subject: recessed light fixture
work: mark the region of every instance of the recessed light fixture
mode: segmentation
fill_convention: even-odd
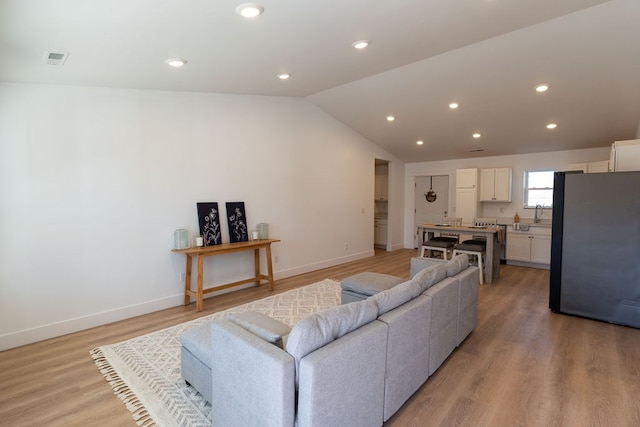
[[[449,104],[449,108],[452,109],[457,109],[459,106],[459,104],[455,102],[453,102]]]
[[[415,143],[418,145],[423,145],[424,143],[424,141],[420,140],[419,140]]]
[[[172,58],[164,61],[166,64],[172,67],[178,68],[184,66],[187,62],[186,60],[177,58]]]
[[[481,137],[481,134],[479,133],[475,133],[471,136],[476,139],[477,139]]]
[[[395,118],[393,115],[390,115],[386,117],[386,119],[387,121],[392,122],[396,119]]]
[[[544,92],[548,90],[549,88],[550,87],[546,84],[540,84],[534,89],[538,92]]]
[[[277,75],[277,78],[281,80],[286,80],[290,78],[291,76],[291,74],[287,73],[281,73]]]
[[[365,40],[360,40],[353,43],[352,44],[353,47],[357,49],[363,49],[367,47],[370,43],[369,41]]]
[[[546,125],[546,128],[549,129],[553,129],[557,128],[557,124],[555,123],[550,123]]]
[[[245,18],[254,18],[258,16],[263,13],[264,9],[261,5],[254,3],[244,3],[238,6],[237,6],[235,10],[237,14]]]

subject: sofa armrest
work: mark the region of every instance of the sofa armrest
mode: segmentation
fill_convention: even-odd
[[[283,349],[283,338],[289,334],[291,330],[289,326],[277,320],[258,312],[250,311],[235,313],[230,313],[225,316],[225,319],[237,325],[270,343],[271,343]]]
[[[214,426],[293,426],[295,418],[295,367],[293,357],[281,349],[269,343],[235,324],[223,319],[212,321],[211,329],[212,341],[211,368],[212,374],[212,422]]]

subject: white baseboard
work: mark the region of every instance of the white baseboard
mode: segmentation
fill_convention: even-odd
[[[165,309],[178,306],[184,304],[184,295],[180,294],[106,311],[39,326],[6,334],[0,336],[0,351],[5,350],[64,335],[119,321]],[[274,272],[274,279],[281,279],[369,257],[374,255],[376,251],[372,250],[293,268]],[[253,283],[226,289],[206,295],[209,297],[253,286]]]
[[[285,270],[274,272],[274,277],[276,280],[310,272],[325,268],[331,267],[353,261],[370,257],[375,255],[375,251],[372,249],[370,250],[342,257],[331,259],[316,263],[309,264]]]
[[[118,321],[180,305],[184,303],[184,296],[182,294],[118,308],[94,314],[74,318],[58,322],[52,323],[7,334],[0,336],[0,351],[60,336]]]
[[[408,248],[402,243],[398,244],[392,245],[386,250],[391,251],[393,251],[407,248],[408,249],[414,249],[411,247]]]

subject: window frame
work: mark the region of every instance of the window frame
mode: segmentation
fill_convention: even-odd
[[[551,187],[529,187],[529,173],[550,172],[551,174],[555,174],[555,170],[547,168],[540,169],[527,169],[524,171],[523,188],[523,209],[535,209],[537,204],[529,204],[529,190],[546,191],[551,191],[551,200],[550,204],[541,204],[542,207],[551,209],[553,206],[553,179],[551,183]]]

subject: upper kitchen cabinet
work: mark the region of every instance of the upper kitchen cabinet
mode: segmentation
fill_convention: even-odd
[[[478,178],[478,168],[470,168],[468,169],[460,169],[456,170],[456,188],[477,188]]]
[[[581,170],[585,173],[600,173],[609,171],[609,160],[605,160],[601,161],[586,163],[572,163],[568,165],[568,170],[571,171]]]
[[[388,177],[385,175],[376,175],[375,180],[375,200],[384,201],[388,200]]]
[[[455,194],[456,206],[455,208],[456,216],[462,218],[463,224],[468,225],[473,223],[473,219],[477,217],[480,210],[478,200],[478,168],[471,168],[469,169],[460,169],[456,170],[456,190]]]
[[[481,169],[480,174],[480,202],[511,202],[512,170],[511,168],[491,168],[487,169]]]
[[[376,165],[375,170],[375,201],[388,201],[388,164],[382,165]]]

